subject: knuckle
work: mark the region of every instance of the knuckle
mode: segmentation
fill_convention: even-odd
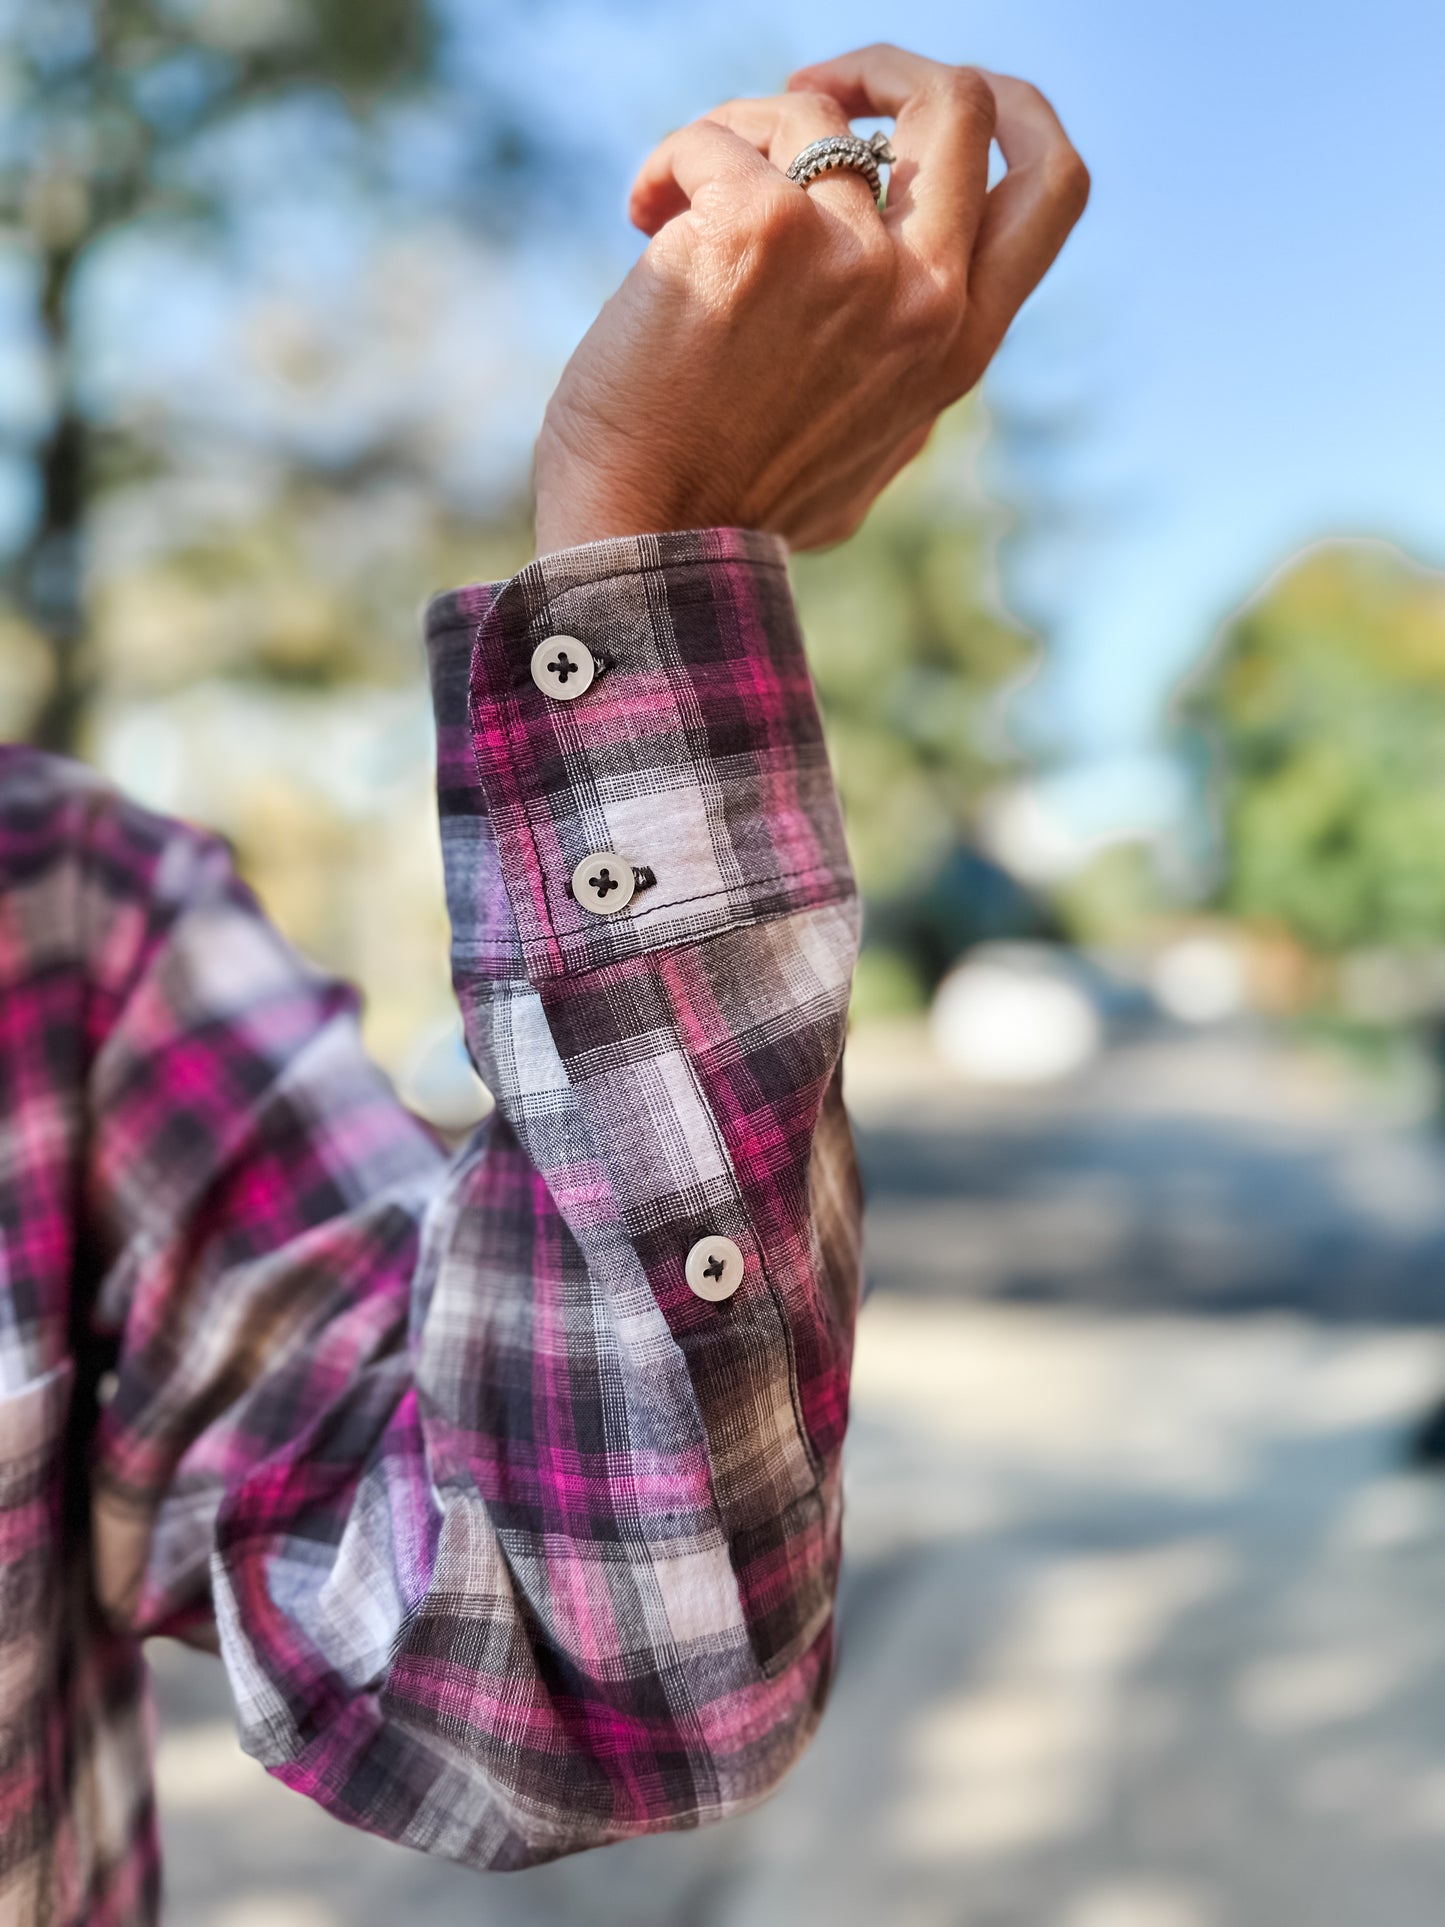
[[[788,96],[789,104],[796,102],[800,111],[799,118],[803,116],[825,118],[832,122],[845,122],[846,118],[836,98],[822,90],[797,90]]]
[[[1077,218],[1087,205],[1091,189],[1091,178],[1087,166],[1074,148],[1065,144],[1049,163],[1049,186],[1056,199]]]
[[[939,91],[955,112],[972,120],[982,121],[991,128],[997,121],[997,106],[993,89],[980,71],[971,67],[949,68],[939,81]]]
[[[816,211],[809,201],[805,190],[793,183],[780,180],[779,186],[762,197],[753,226],[753,235],[760,260],[769,258],[775,253],[795,254],[817,227]]]
[[[824,94],[798,96],[799,104],[795,109],[789,101],[789,110],[780,122],[780,131],[785,140],[801,146],[817,139],[850,132],[850,124],[844,110],[834,97]]]

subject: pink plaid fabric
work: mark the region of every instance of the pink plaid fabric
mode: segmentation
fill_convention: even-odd
[[[616,1838],[723,1817],[769,1792],[815,1728],[827,1686],[839,1540],[839,1467],[859,1266],[859,1195],[838,1084],[857,907],[779,542],[733,530],[592,544],[434,603],[428,620],[454,976],[470,1050],[499,1105],[450,1163],[359,1049],[352,993],[308,968],[266,923],[214,839],[130,807],[81,770],[20,749],[0,752],[0,1793],[0,1923],[150,1922],[159,1904],[141,1637],[162,1632],[220,1645],[245,1745],[280,1778],[352,1824],[475,1866],[514,1868]],[[611,850],[656,878],[619,916],[593,918],[568,891],[574,864]],[[580,638],[606,665],[583,698],[556,702],[530,679],[534,644],[558,632]],[[687,1288],[685,1254],[704,1234],[725,1234],[745,1256],[737,1294],[713,1304]]]

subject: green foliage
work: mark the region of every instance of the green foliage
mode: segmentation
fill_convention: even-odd
[[[871,944],[862,951],[855,974],[850,1009],[853,1021],[866,1022],[881,1018],[917,1015],[927,1007],[928,989],[913,958],[905,951],[880,944]]]
[[[521,86],[451,58],[441,0],[0,0],[0,244],[25,260],[41,402],[6,451],[32,468],[38,510],[0,599],[0,727],[100,761],[153,802],[224,826],[285,927],[316,954],[360,971],[392,1039],[418,1020],[401,932],[430,930],[430,911],[398,917],[364,782],[349,768],[295,768],[287,744],[333,717],[353,745],[382,713],[406,743],[418,677],[416,613],[427,590],[512,572],[531,552],[526,516],[466,494],[464,449],[481,446],[530,373],[478,338],[461,395],[437,318],[454,319],[500,253],[566,174],[555,238],[576,230],[586,173],[557,167],[558,126],[521,109]],[[999,720],[1001,693],[1034,662],[1034,642],[1000,613],[993,581],[997,523],[973,481],[982,417],[965,404],[845,548],[796,564],[799,595],[876,942],[860,975],[860,1009],[916,1009],[986,896],[960,850],[978,797],[1012,761]],[[181,373],[127,354],[103,282],[117,261],[142,264],[145,295],[120,324],[180,351]],[[355,267],[341,294],[325,262],[310,285],[293,252],[270,279],[265,245],[279,210],[281,234],[336,235]],[[227,318],[204,368],[187,335],[196,286]],[[428,771],[417,765],[417,849],[432,850]],[[468,47],[482,45],[477,19],[502,18],[504,0],[467,0]],[[357,929],[385,930],[369,952]]]
[[[1106,846],[1056,889],[1054,906],[1071,940],[1090,946],[1136,942],[1145,936],[1164,908],[1164,894],[1157,872],[1155,854],[1149,842],[1127,841]]]
[[[796,591],[846,813],[850,843],[862,887],[872,897],[896,896],[925,877],[967,829],[976,801],[1012,760],[1000,721],[1000,696],[1035,660],[1035,643],[1001,613],[993,585],[993,547],[998,524],[972,480],[981,427],[976,410],[966,404],[944,422],[924,456],[891,485],[852,541],[821,556],[801,556],[793,566]]]
[[[52,749],[78,748],[102,683],[107,640],[96,632],[96,606],[110,588],[93,565],[98,505],[187,472],[185,408],[173,397],[133,415],[104,400],[91,376],[99,341],[90,264],[127,233],[191,254],[231,240],[248,213],[249,182],[228,160],[223,138],[244,126],[254,155],[282,114],[316,130],[316,177],[286,175],[284,197],[315,214],[330,194],[338,205],[384,204],[396,229],[409,213],[385,108],[424,103],[432,130],[447,132],[451,187],[430,179],[425,214],[473,224],[492,219],[475,181],[488,160],[504,159],[514,178],[521,148],[515,113],[480,97],[476,77],[454,81],[430,0],[0,0],[0,92],[8,106],[0,131],[0,242],[26,260],[33,297],[32,330],[50,408],[41,426],[8,440],[33,469],[38,512],[7,572],[8,619],[27,635],[48,666],[48,682],[29,732]],[[270,463],[282,512],[328,485],[290,449],[240,450]],[[373,472],[418,483],[416,453],[403,428],[365,453]],[[154,276],[155,332],[177,327],[163,272]],[[261,638],[257,666],[268,649],[288,674],[295,652]],[[190,435],[214,453],[214,428]],[[271,539],[263,526],[250,539],[254,551]],[[206,557],[196,552],[182,562],[193,573]],[[356,479],[335,477],[338,497]]]
[[[235,523],[203,523],[196,536],[107,571],[91,596],[90,627],[102,714],[114,704],[165,698],[205,680],[310,692],[417,687],[417,606],[426,593],[469,580],[506,578],[534,552],[529,514],[478,526],[423,490],[389,487],[359,490],[343,498],[305,477],[294,477],[264,510]]]
[[[1230,626],[1187,700],[1186,717],[1204,745],[1212,768],[1226,860],[1221,902],[1234,914],[1281,924],[1316,952],[1338,953],[1363,944],[1412,948],[1445,943],[1445,580],[1381,545],[1337,544],[1312,552],[1275,582]]]
[[[185,165],[199,138],[265,99],[307,88],[339,92],[357,108],[424,76],[434,53],[435,33],[427,0],[172,0],[48,0],[40,5],[11,2],[0,15],[0,63],[7,99],[17,102],[0,155],[0,218],[43,250],[83,246],[110,227],[149,214],[214,211],[213,197],[201,197]]]

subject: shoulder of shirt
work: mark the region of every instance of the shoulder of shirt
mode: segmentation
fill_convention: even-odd
[[[190,903],[223,894],[253,909],[253,900],[235,875],[229,848],[221,836],[141,806],[93,769],[77,761],[19,745],[0,745],[0,893],[25,892],[33,904],[51,905],[56,935],[67,928],[80,951],[114,960],[117,949],[142,954]]]
[[[228,852],[225,840],[216,833],[150,809],[127,796],[105,776],[77,760],[18,744],[0,744],[0,868],[9,869],[11,860],[28,849],[34,857],[80,856],[102,844],[118,853],[126,846],[136,862],[160,862],[168,849],[178,845],[211,857]]]

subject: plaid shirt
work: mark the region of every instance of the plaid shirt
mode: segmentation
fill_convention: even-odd
[[[143,1923],[159,1904],[141,1637],[162,1632],[220,1646],[246,1746],[278,1777],[349,1823],[478,1867],[515,1868],[597,1843],[728,1815],[766,1794],[813,1732],[826,1691],[839,1541],[839,1466],[858,1275],[858,1192],[838,1083],[857,906],[779,542],[752,533],[712,531],[594,543],[433,603],[428,622],[455,983],[470,1051],[498,1101],[494,1116],[450,1162],[359,1049],[353,994],[305,965],[266,923],[215,839],[126,804],[81,769],[15,748],[0,758],[0,1922]],[[561,633],[603,661],[586,694],[564,702],[532,680],[534,646]],[[600,852],[636,866],[643,886],[617,915],[595,915],[568,887],[577,863]],[[741,1286],[716,1303],[688,1286],[688,1252],[711,1235],[742,1252]]]

